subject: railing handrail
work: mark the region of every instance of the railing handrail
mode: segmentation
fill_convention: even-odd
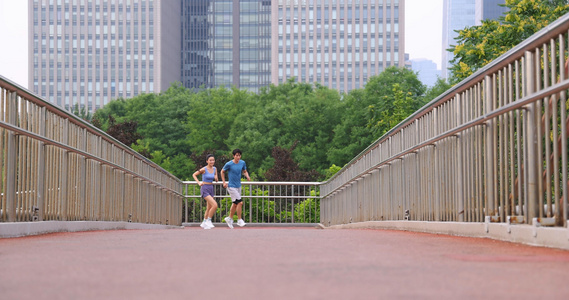
[[[364,176],[374,170],[393,161],[439,141],[449,137],[454,136],[467,129],[486,123],[496,117],[521,108],[539,99],[542,99],[565,90],[569,89],[569,79],[566,80],[528,96],[506,105],[465,123],[461,125],[420,143],[410,148],[404,150],[374,165],[355,176],[349,181],[335,188],[324,195],[321,195],[321,198],[325,198],[344,187],[355,180]]]
[[[317,223],[320,219],[320,182],[282,182],[260,181],[241,181],[242,187],[241,199],[245,201],[243,207],[243,217],[247,223],[255,223],[272,224],[283,223],[293,224],[297,223],[312,224]],[[184,181],[183,193],[185,200],[184,219],[186,223],[194,223],[201,222],[206,208],[206,201],[202,198],[201,189],[197,181]],[[213,192],[212,196],[219,204],[218,208],[214,213],[213,219],[219,222],[223,222],[225,217],[229,215],[231,205],[229,193],[221,187],[222,181],[213,182]]]
[[[526,51],[541,44],[549,39],[562,33],[566,33],[565,23],[569,21],[569,12],[545,27],[494,60],[431,101],[395,126],[382,136],[372,143],[351,160],[339,171],[322,184],[330,182],[339,176],[353,164],[375,147],[394,135],[417,119],[429,112],[437,106],[472,86],[473,85],[467,83],[477,82],[483,79],[489,73],[502,68],[510,61],[521,58]]]
[[[115,169],[118,169],[135,177],[150,182],[154,181],[152,180],[121,166],[104,159],[100,158],[89,153],[73,147],[64,144],[41,136],[5,122],[0,121],[0,126],[7,129],[43,142],[49,145],[53,145],[71,152],[81,155],[85,157],[99,162],[110,166]],[[183,196],[181,192],[170,188],[161,184],[157,182],[154,182],[154,185],[159,186],[172,192],[180,196]]]
[[[18,96],[23,97],[41,107],[49,107],[51,112],[68,119],[73,123],[80,126],[85,129],[94,134],[97,135],[132,155],[137,157],[169,177],[180,182],[182,181],[152,161],[121,142],[95,126],[73,114],[58,105],[46,101],[39,96],[14,82],[0,75],[0,87],[1,87],[16,93]]]
[[[306,185],[306,186],[320,185],[323,183],[321,182],[283,182],[261,181],[242,181],[241,184],[244,185]],[[183,184],[197,184],[197,182],[195,181],[182,181]],[[212,183],[215,185],[220,185],[223,183],[220,181]]]

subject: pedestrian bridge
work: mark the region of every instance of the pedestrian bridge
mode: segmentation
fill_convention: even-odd
[[[288,228],[223,230],[201,231],[190,227],[200,220],[204,210],[193,182],[183,182],[128,147],[66,111],[47,102],[5,78],[0,77],[0,234],[5,237],[51,232],[125,228],[140,228],[137,232],[91,232],[0,240],[2,269],[2,295],[18,284],[18,271],[36,275],[37,280],[13,291],[17,294],[63,291],[65,298],[76,297],[81,290],[55,285],[53,270],[66,270],[63,275],[87,284],[89,274],[103,280],[109,273],[117,282],[106,286],[137,288],[138,295],[153,295],[154,282],[170,288],[174,280],[183,292],[188,279],[198,283],[223,281],[225,296],[248,286],[235,284],[257,279],[259,291],[294,295],[305,288],[300,279],[332,276],[320,292],[331,297],[344,295],[341,283],[361,288],[355,296],[383,295],[413,297],[411,290],[452,292],[453,279],[460,279],[472,297],[504,292],[495,284],[511,277],[503,276],[490,283],[491,274],[514,271],[523,274],[507,284],[512,290],[532,292],[528,289],[548,277],[540,292],[568,295],[565,283],[558,281],[567,271],[566,252],[500,244],[496,250],[477,247],[498,242],[372,230],[395,229],[493,239],[569,250],[568,209],[568,136],[567,93],[569,88],[568,49],[569,16],[563,17],[421,108],[363,151],[327,182],[312,183],[250,182],[245,187],[245,221],[251,225],[284,226]],[[215,221],[226,215],[226,193],[220,186],[215,190],[222,204]],[[287,276],[298,276],[296,284],[279,285],[279,280]],[[458,276],[466,269],[480,271],[481,277]],[[280,243],[291,235],[299,235],[298,245]],[[347,229],[342,231],[293,228],[303,226]],[[396,285],[390,278],[411,278],[408,284]],[[307,260],[290,261],[314,247]],[[442,268],[446,261],[460,261],[454,267]],[[94,295],[105,297],[114,291],[96,291]],[[435,280],[450,280],[446,290]],[[257,268],[247,269],[243,262],[254,262]],[[560,265],[566,272],[554,271],[551,265]],[[141,277],[152,270],[151,265],[160,273]],[[410,264],[390,264],[394,259],[401,263],[407,258]],[[224,256],[237,258],[237,262],[225,259],[215,260]],[[156,226],[177,230],[154,231]],[[343,276],[358,269],[356,277]],[[216,288],[199,295],[216,294]],[[63,258],[74,259],[68,267]],[[239,268],[223,270],[232,263]],[[391,287],[390,291],[370,286]],[[163,264],[153,265],[161,256]],[[401,242],[392,245],[391,237]],[[524,276],[535,273],[545,277]],[[122,261],[124,270],[116,270]]]

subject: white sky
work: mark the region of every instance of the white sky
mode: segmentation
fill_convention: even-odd
[[[27,39],[28,35],[27,28],[27,0],[0,0],[0,74],[24,87],[28,88],[28,48]],[[405,19],[406,24],[405,51],[409,53],[410,59],[426,58],[435,62],[440,70],[441,64],[442,32],[442,0],[406,0],[405,7],[406,14]]]

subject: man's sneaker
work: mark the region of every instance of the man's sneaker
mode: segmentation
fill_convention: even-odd
[[[243,219],[239,219],[237,222],[237,225],[241,227],[245,226],[246,224]]]
[[[210,228],[214,228],[215,227],[212,222],[211,220],[207,220],[206,222],[206,226]]]
[[[227,224],[229,228],[233,229],[234,228],[233,225],[233,219],[229,217],[227,217],[224,219]]]

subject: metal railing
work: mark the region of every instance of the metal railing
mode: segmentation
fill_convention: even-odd
[[[67,221],[121,221],[160,224],[180,225],[182,213],[182,185],[181,181],[152,162],[103,132],[66,111],[49,103],[0,75],[0,222],[20,222],[50,220]]]
[[[482,222],[488,219],[494,222],[531,223],[554,226],[566,226],[568,197],[567,127],[568,53],[569,14],[561,18],[432,101],[368,147],[321,187],[321,221],[325,226],[373,220],[405,220]]]
[[[270,224],[281,223],[289,224],[296,223],[302,223],[306,224],[319,223],[320,217],[320,191],[318,182],[263,182],[243,181],[242,186],[242,194],[244,202],[242,216],[245,222]],[[200,188],[195,181],[184,181],[184,193],[186,200],[184,204],[184,213],[183,220],[187,223],[199,223],[203,220],[206,206],[205,200],[201,199]],[[219,208],[211,221],[216,222],[223,222],[223,219],[229,215],[231,200],[227,192],[220,183],[214,183],[215,197]]]

